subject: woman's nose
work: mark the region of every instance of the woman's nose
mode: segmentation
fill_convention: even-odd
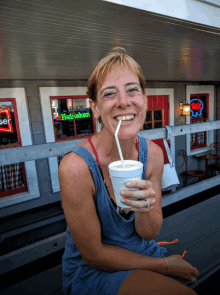
[[[117,107],[124,107],[129,106],[131,105],[131,101],[130,101],[129,97],[126,92],[119,92],[117,98]]]

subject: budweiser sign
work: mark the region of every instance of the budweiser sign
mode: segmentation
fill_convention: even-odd
[[[14,133],[13,132],[13,127],[11,121],[11,115],[10,110],[9,108],[5,108],[5,109],[0,110],[0,115],[5,114],[6,116],[6,118],[4,119],[0,119],[0,132]]]

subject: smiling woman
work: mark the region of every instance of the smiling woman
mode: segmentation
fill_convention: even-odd
[[[123,49],[118,48],[111,51],[106,57],[102,59],[94,69],[88,81],[88,89],[87,93],[94,118],[102,122],[102,128],[100,132],[89,137],[75,146],[71,152],[64,156],[59,169],[60,188],[64,211],[67,223],[67,237],[65,251],[63,257],[63,288],[64,294],[117,295],[125,294],[129,295],[148,294],[162,295],[169,294],[197,294],[185,285],[162,275],[166,274],[179,279],[196,281],[193,276],[198,275],[198,271],[178,255],[165,257],[167,250],[159,245],[154,241],[160,230],[163,220],[161,205],[161,183],[164,162],[163,153],[160,147],[151,141],[137,135],[142,128],[145,121],[147,106],[147,98],[145,88],[145,80],[140,67]],[[124,209],[117,204],[108,168],[110,163],[120,160],[119,154],[115,138],[115,133],[119,120],[122,120],[118,136],[124,160],[132,160],[141,162],[144,168],[141,179],[124,184],[130,188],[121,190],[121,203],[132,207]]]
[[[125,87],[131,87],[126,91],[131,95],[136,92],[141,91],[145,94],[145,81],[141,67],[129,56],[126,53],[125,49],[118,47],[112,49],[108,55],[100,61],[91,74],[88,83],[88,88],[87,95],[92,101],[96,102],[97,96],[97,92],[102,86],[107,75],[114,70],[120,67],[128,70],[135,75],[138,79],[138,83],[130,82],[126,83]],[[116,94],[116,90],[114,86],[109,86],[102,89],[99,96],[102,96],[105,90],[104,96],[113,98]],[[102,120],[99,116],[99,121],[102,127]],[[113,90],[115,91],[108,91]]]

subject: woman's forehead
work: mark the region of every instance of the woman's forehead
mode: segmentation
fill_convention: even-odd
[[[101,90],[106,87],[111,86],[115,86],[121,83],[125,85],[132,82],[135,83],[140,84],[139,81],[139,79],[137,75],[131,71],[127,69],[116,69],[114,70],[113,70],[108,74],[103,82],[102,86],[100,87],[100,91]]]

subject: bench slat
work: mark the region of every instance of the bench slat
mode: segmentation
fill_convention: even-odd
[[[30,278],[19,283],[2,290],[0,291],[1,295],[21,294],[24,295],[37,294],[48,295],[61,289],[62,287],[62,265],[58,265],[58,266],[52,268],[44,272],[38,274]]]
[[[190,248],[187,252],[186,257],[185,255],[186,260],[192,264],[193,266],[197,267],[200,272],[200,275],[208,269],[215,265],[218,262],[220,262],[220,229],[219,231],[210,236],[199,243],[191,247]]]
[[[178,239],[179,241],[175,244],[171,245],[167,245],[166,247],[174,251],[177,253],[181,251],[186,250],[194,244],[214,233],[219,230],[220,230],[220,209],[219,209],[204,216],[198,220],[186,225],[179,229],[168,234],[169,235],[164,236],[159,240],[162,241],[173,241],[174,239]],[[159,241],[158,237],[157,240]]]
[[[165,219],[162,226],[159,234],[155,240],[160,241],[162,237],[167,236],[168,234],[173,232],[181,228],[186,225],[191,223],[202,218],[202,217],[207,215],[219,209],[220,209],[220,194],[216,196],[200,203],[193,206],[173,215]]]

